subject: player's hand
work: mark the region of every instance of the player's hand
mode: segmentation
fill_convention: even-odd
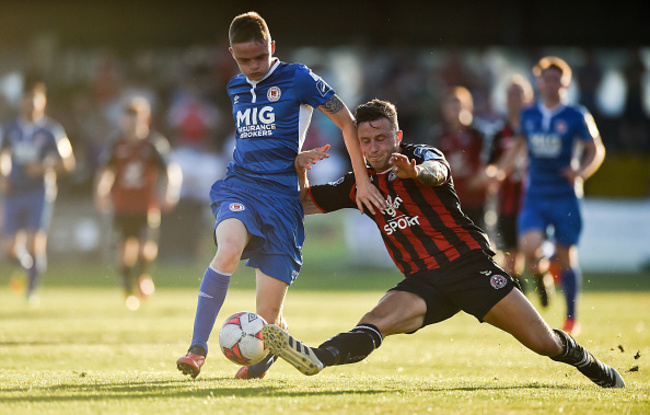
[[[495,165],[491,164],[486,167],[484,171],[484,176],[485,184],[487,188],[488,192],[493,193],[497,192],[507,175],[504,171],[500,169]]]
[[[329,158],[329,154],[327,152],[331,146],[327,143],[325,146],[306,151],[301,152],[296,156],[295,161],[295,168],[300,169],[311,170],[313,165],[322,159]]]
[[[569,183],[573,185],[574,184],[578,181],[582,181],[583,179],[581,172],[571,167],[567,167],[569,168],[561,169],[560,174],[565,178],[566,178]]]
[[[96,208],[102,213],[108,213],[111,211],[112,205],[112,201],[110,197],[105,197],[97,195],[96,194],[94,199]]]
[[[393,165],[392,169],[396,176],[402,179],[416,179],[419,173],[419,169],[415,159],[409,161],[408,157],[403,154],[399,153],[393,153],[389,162]]]
[[[364,212],[364,206],[369,210],[371,214],[375,215],[375,207],[380,211],[386,208],[386,203],[383,197],[377,188],[368,180],[361,184],[357,179],[357,188],[356,201],[359,211]]]

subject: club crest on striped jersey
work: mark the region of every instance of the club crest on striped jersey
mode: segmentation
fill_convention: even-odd
[[[229,205],[229,209],[234,212],[243,211],[245,210],[245,206],[243,204],[235,202],[236,203],[232,203]]]
[[[267,92],[267,99],[271,102],[275,102],[279,100],[281,96],[281,91],[279,87],[275,86],[272,86]]]
[[[495,289],[500,289],[506,286],[507,284],[507,278],[501,275],[495,274],[490,279],[490,285]]]

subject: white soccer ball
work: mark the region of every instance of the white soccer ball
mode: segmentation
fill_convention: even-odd
[[[229,317],[222,326],[219,335],[220,348],[225,356],[234,363],[244,366],[248,366],[256,363],[260,361],[268,354],[268,350],[263,340],[261,330],[267,323],[263,318],[255,313],[249,312],[238,312]]]

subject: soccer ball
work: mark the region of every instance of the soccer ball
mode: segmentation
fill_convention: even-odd
[[[219,335],[220,348],[225,356],[234,363],[244,366],[252,365],[260,361],[268,354],[268,350],[263,340],[261,330],[268,323],[260,316],[251,312],[238,312],[229,317],[222,326]]]

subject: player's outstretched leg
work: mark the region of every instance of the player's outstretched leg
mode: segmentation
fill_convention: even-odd
[[[323,363],[318,359],[310,347],[303,344],[294,338],[275,324],[268,324],[262,328],[262,334],[265,342],[271,353],[280,357],[292,365],[301,372],[306,375],[314,375],[320,372],[324,367]]]
[[[553,360],[563,362],[571,365],[575,367],[583,374],[596,384],[604,388],[621,388],[625,387],[625,382],[619,373],[613,368],[605,364],[597,359],[590,353],[576,342],[570,335],[560,330],[553,329],[560,339],[564,347],[564,351],[561,355],[550,358]]]
[[[371,324],[361,323],[346,333],[340,333],[326,341],[317,348],[311,348],[304,345],[276,326],[270,325],[265,326],[262,331],[265,341],[271,352],[287,361],[303,373],[308,374],[318,373],[323,367],[353,363],[363,360],[382,344],[383,338],[379,329]],[[316,370],[310,364],[320,368]]]

